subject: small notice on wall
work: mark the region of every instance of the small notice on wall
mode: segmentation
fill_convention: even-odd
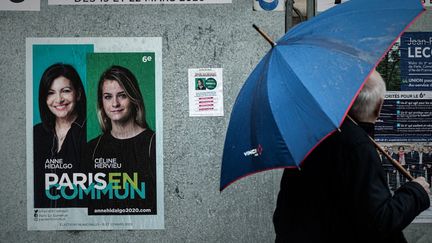
[[[93,5],[114,4],[216,4],[231,3],[233,0],[48,0],[48,5]]]
[[[40,0],[1,0],[0,3],[0,11],[2,10],[15,11],[40,11]]]
[[[189,114],[191,117],[202,116],[224,116],[223,107],[223,87],[222,68],[202,68],[198,69],[188,69],[189,97]]]

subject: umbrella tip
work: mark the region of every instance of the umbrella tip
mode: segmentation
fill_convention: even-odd
[[[255,28],[264,38],[265,39],[269,42],[272,47],[276,46],[276,44],[268,35],[268,34],[263,31],[257,26],[255,24],[251,25],[254,27],[252,28]]]

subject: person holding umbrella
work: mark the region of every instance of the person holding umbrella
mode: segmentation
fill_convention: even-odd
[[[349,111],[349,115],[342,124],[339,131],[335,132],[319,144],[306,159],[302,164],[301,169],[286,169],[283,174],[281,185],[273,220],[276,234],[276,242],[406,242],[402,231],[418,214],[430,207],[429,192],[429,185],[423,177],[419,177],[403,185],[392,195],[388,187],[379,156],[373,143],[368,136],[373,136],[374,124],[379,115],[384,98],[385,84],[378,72],[373,71]]]

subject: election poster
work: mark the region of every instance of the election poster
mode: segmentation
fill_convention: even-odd
[[[223,81],[222,77],[223,69],[221,68],[199,68],[197,69],[189,69],[188,72],[189,101],[189,116],[193,117],[206,116],[224,116],[223,95]]]
[[[401,91],[432,91],[432,32],[407,32],[402,37],[400,43],[400,55],[401,63],[400,61],[401,71]]]
[[[422,0],[422,2],[424,5],[424,6],[428,7],[432,6],[432,0]]]
[[[386,142],[432,143],[432,36],[432,32],[406,32],[401,37],[394,45],[384,57],[377,69],[386,81],[387,91],[380,118],[377,123],[375,134],[377,141]]]
[[[376,68],[386,82],[387,91],[380,115],[375,125],[375,138],[389,155],[406,169],[415,177],[424,176],[428,183],[432,185],[432,32],[406,32],[400,38],[390,49]],[[390,163],[386,158],[382,155],[384,168],[389,186],[394,191],[407,181]],[[432,222],[432,210],[430,209],[418,216],[414,222],[428,223]]]
[[[29,230],[117,230],[164,229],[164,224],[162,140],[163,142],[162,119],[162,38],[26,38],[26,79],[27,189],[27,225]]]

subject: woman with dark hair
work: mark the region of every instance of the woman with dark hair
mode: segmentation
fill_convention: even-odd
[[[202,79],[198,79],[197,82],[196,90],[206,90],[206,86],[205,88],[204,83]]]
[[[77,72],[71,65],[65,64],[54,64],[46,69],[43,74],[39,86],[39,109],[42,122],[34,126],[34,196],[35,208],[70,207],[79,205],[75,200],[68,200],[59,195],[62,188],[54,185],[48,188],[46,184],[47,178],[52,178],[58,177],[58,181],[64,173],[70,174],[79,171],[83,151],[86,141],[86,98],[83,85]]]
[[[119,209],[132,208],[140,209],[129,214],[156,214],[156,160],[155,133],[147,125],[143,98],[136,78],[129,69],[119,66],[111,66],[101,76],[98,84],[97,115],[103,134],[89,142],[90,164],[94,173],[103,173],[113,175],[121,175],[122,179],[111,179],[107,181],[108,187],[114,189],[121,195],[130,194],[133,189],[145,190],[145,196],[123,199],[117,198],[96,200],[89,205],[89,210],[111,208]],[[125,183],[125,176],[134,179]],[[118,181],[119,184],[111,184]]]

